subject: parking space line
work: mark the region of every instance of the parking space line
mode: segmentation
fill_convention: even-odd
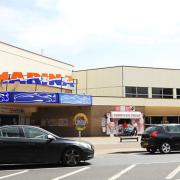
[[[129,171],[137,165],[135,164],[132,165],[118,173],[108,179],[109,180],[116,180],[117,179],[124,174]]]
[[[70,176],[78,173],[86,170],[90,168],[91,167],[84,167],[84,168],[74,171],[70,173],[66,174],[62,176],[57,177],[50,180],[58,180],[63,179]]]
[[[179,166],[167,176],[166,179],[172,179],[180,170],[180,166]]]
[[[28,172],[30,170],[26,170],[22,171],[15,173],[3,176],[0,177],[0,179],[3,179],[14,176]]]

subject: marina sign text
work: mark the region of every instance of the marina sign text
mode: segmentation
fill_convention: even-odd
[[[69,87],[73,88],[74,86],[74,84],[72,76],[67,75],[64,77],[63,78],[61,74],[44,73],[40,74],[41,73],[31,72],[27,72],[27,74],[25,75],[21,72],[14,72],[11,74],[8,73],[8,72],[4,72],[0,74],[0,81],[4,84],[8,84],[6,83],[12,84],[17,83],[17,82],[21,84],[31,84],[44,85],[60,87]]]

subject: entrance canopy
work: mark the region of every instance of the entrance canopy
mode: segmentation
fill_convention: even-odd
[[[126,112],[116,111],[111,111],[110,118],[117,119],[141,119],[142,117],[142,113],[137,111]]]

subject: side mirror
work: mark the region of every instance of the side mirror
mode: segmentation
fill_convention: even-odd
[[[53,136],[49,134],[48,137],[48,138],[50,141],[55,140],[57,139]]]

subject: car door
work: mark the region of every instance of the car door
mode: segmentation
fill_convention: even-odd
[[[59,153],[57,144],[56,144],[55,140],[53,141],[49,139],[48,138],[48,133],[44,132],[42,129],[34,127],[29,127],[27,126],[23,127],[24,136],[25,136],[27,143],[28,141],[27,145],[28,149],[32,152],[31,160],[29,161],[36,163],[50,163],[57,162],[57,158]]]
[[[20,127],[16,126],[7,126],[0,129],[0,163],[24,163],[27,159],[28,157],[23,153],[25,153],[24,148],[25,143],[26,143],[21,132],[21,131]]]
[[[180,147],[180,126],[178,125],[167,125],[166,128],[166,130],[168,133],[169,138],[171,142],[170,142],[174,150],[175,149],[179,149]]]
[[[179,149],[180,149],[180,125],[174,125],[174,129],[175,133],[174,141],[176,142],[176,148]]]

